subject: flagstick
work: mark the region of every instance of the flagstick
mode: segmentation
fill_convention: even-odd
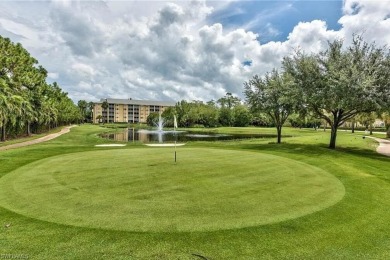
[[[175,156],[174,154],[175,164],[177,161],[176,147],[177,137],[176,132],[177,126],[177,122],[176,115],[174,115],[174,129],[175,139],[174,150]]]

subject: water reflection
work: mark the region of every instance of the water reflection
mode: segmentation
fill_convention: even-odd
[[[145,143],[172,143],[176,141],[178,142],[199,141],[206,141],[229,140],[243,139],[254,138],[273,138],[277,135],[269,134],[222,134],[207,132],[199,132],[193,131],[189,132],[183,131],[157,131],[141,129],[136,129],[128,129],[122,132],[103,134],[101,136],[108,139],[118,141],[127,141],[132,142],[139,141]]]

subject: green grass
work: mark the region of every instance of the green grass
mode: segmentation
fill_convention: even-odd
[[[21,137],[13,139],[8,139],[4,142],[0,142],[0,147],[18,143],[24,142],[40,138],[49,134],[56,133],[60,131],[63,127],[56,127],[58,128],[54,128],[47,132],[38,134],[33,134],[30,136]]]
[[[26,216],[52,222],[77,226],[133,231],[169,232],[174,231],[204,231],[239,228],[273,223],[306,215],[330,206],[339,201],[344,196],[344,187],[337,178],[321,169],[283,157],[244,151],[198,148],[179,148],[179,163],[173,163],[173,148],[138,149],[115,150],[113,152],[99,151],[76,153],[50,157],[21,167],[0,179],[0,205]]]
[[[293,137],[283,139],[283,144],[274,144],[274,139],[256,139],[222,142],[193,142],[179,150],[179,165],[164,165],[159,155],[165,149],[147,148],[138,143],[130,144],[123,148],[98,148],[93,145],[109,141],[97,138],[97,134],[107,130],[97,126],[85,125],[72,129],[70,133],[49,142],[14,150],[0,152],[1,199],[0,218],[0,254],[23,254],[35,259],[201,259],[198,255],[214,259],[390,259],[390,211],[390,159],[374,152],[376,145],[372,139],[363,139],[358,135],[340,132],[337,140],[338,150],[326,149],[329,139],[329,132],[285,128],[284,133]],[[117,186],[133,187],[138,191],[133,194],[152,203],[169,201],[176,197],[169,210],[163,212],[166,216],[156,216],[160,220],[176,221],[183,217],[172,214],[176,210],[194,210],[193,223],[176,222],[182,226],[170,229],[147,219],[139,202],[133,217],[139,212],[139,220],[149,224],[147,231],[137,231],[129,222],[125,231],[110,227],[99,228],[95,226],[83,227],[62,220],[55,224],[49,213],[54,214],[54,219],[60,220],[59,213],[48,205],[64,208],[70,197],[54,196],[55,191],[47,189],[43,193],[37,186],[46,184],[36,179],[50,180],[50,176],[57,178],[52,187],[78,187],[81,192],[91,191],[93,200],[110,200],[114,197],[124,201]],[[249,203],[252,207],[252,213],[259,209],[250,203],[258,201],[276,207],[268,210],[278,210],[292,216],[280,221],[249,223],[253,215],[244,216]],[[145,167],[138,168],[132,180],[140,180],[132,185],[125,183],[125,175],[114,172],[115,167],[125,168],[126,163],[116,159],[116,153],[135,156],[124,156],[130,161],[135,160]],[[320,202],[314,205],[320,207],[302,212],[302,204],[295,208],[302,213],[297,215],[288,205],[307,198],[307,194],[323,189],[330,191],[309,201],[331,200],[328,204]],[[198,203],[215,214],[214,219],[206,214],[207,223],[215,223],[213,227],[197,227],[196,217],[202,217],[201,212],[195,210]],[[146,161],[138,153],[152,153],[154,161],[148,164],[163,164],[158,172],[154,166],[145,166]],[[108,168],[105,173],[114,176],[110,181],[99,180],[100,164]],[[276,179],[284,180],[300,189],[278,189]],[[274,130],[255,128],[232,129],[226,128],[219,131],[255,131],[259,133]],[[342,185],[346,191],[340,201],[332,205],[332,196],[339,195]],[[283,209],[272,196],[289,196],[283,200],[287,209]],[[115,211],[103,211],[110,224],[110,217],[116,223]],[[263,180],[274,193],[268,193],[260,189]],[[81,196],[74,196],[75,201],[88,205],[88,201]],[[96,166],[83,164],[84,159],[92,160],[95,155]],[[245,209],[237,208],[237,213],[229,206],[234,201]],[[195,196],[194,202],[184,205],[179,203]],[[230,216],[235,214],[244,221],[231,221]],[[67,159],[71,172],[62,171]],[[323,184],[328,181],[327,185],[317,187],[315,178]],[[80,223],[85,220],[81,210],[72,214],[80,213]],[[245,158],[244,163],[235,162],[236,157]],[[100,156],[111,158],[105,165]],[[185,168],[178,173],[173,170],[177,166]],[[210,170],[214,158],[218,167]],[[254,194],[261,194],[269,200],[257,198]],[[275,162],[268,165],[262,165],[268,159]],[[159,191],[158,184],[168,189]],[[178,187],[185,187],[184,197],[182,192]],[[156,207],[150,211],[158,212],[160,208]],[[216,211],[211,205],[213,199],[215,203]],[[101,185],[88,186],[89,182]],[[29,205],[35,200],[39,201],[34,205]],[[295,180],[288,172],[297,176]],[[60,171],[57,177],[53,171]],[[223,200],[224,194],[231,194]],[[197,183],[200,179],[207,183]],[[159,226],[153,230],[152,224]],[[204,165],[197,160],[203,159]],[[224,214],[221,210],[231,211]],[[104,193],[112,198],[105,198]],[[269,172],[264,169],[271,167]],[[156,178],[147,175],[154,174]],[[253,189],[262,191],[257,193]]]

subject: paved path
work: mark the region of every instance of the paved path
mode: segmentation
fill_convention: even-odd
[[[47,135],[43,137],[28,141],[24,142],[18,143],[13,144],[0,147],[0,151],[5,150],[13,149],[17,148],[31,145],[47,141],[51,140],[61,135],[69,132],[70,130],[70,128],[77,126],[75,125],[71,125],[73,126],[69,126],[65,127],[59,132]]]
[[[386,156],[390,156],[390,141],[388,140],[373,137],[365,136],[375,140],[379,143],[379,146],[377,148],[377,152]]]

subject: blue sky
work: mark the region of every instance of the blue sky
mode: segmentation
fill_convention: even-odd
[[[265,43],[272,41],[285,41],[292,30],[299,22],[309,22],[313,20],[324,20],[327,24],[329,30],[339,30],[341,26],[338,21],[342,15],[342,10],[343,2],[340,0],[316,1],[305,1],[298,0],[294,1],[243,1],[233,2],[224,8],[219,10],[207,18],[210,23],[220,23],[226,28],[234,29],[243,27],[259,34],[260,42]]]

